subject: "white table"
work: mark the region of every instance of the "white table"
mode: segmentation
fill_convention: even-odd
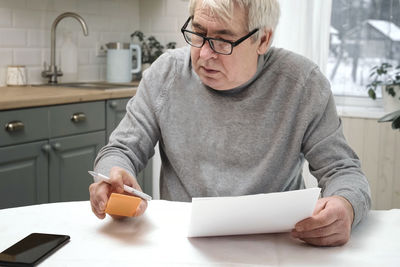
[[[116,222],[109,217],[101,221],[92,214],[88,201],[47,204],[0,210],[0,252],[32,232],[38,232],[71,235],[71,241],[43,262],[41,266],[190,266],[347,266],[383,266],[400,266],[400,210],[380,211],[371,211],[368,218],[353,231],[351,239],[345,246],[330,248],[312,247],[290,237],[289,233],[203,238],[186,238],[190,214],[190,203],[173,202],[152,200],[144,216]]]

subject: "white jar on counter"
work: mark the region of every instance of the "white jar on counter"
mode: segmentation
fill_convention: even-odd
[[[23,86],[27,84],[26,69],[25,65],[9,65],[7,68],[7,73],[6,82],[7,86]]]

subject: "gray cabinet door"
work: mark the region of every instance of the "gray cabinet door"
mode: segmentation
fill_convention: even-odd
[[[107,141],[113,130],[117,127],[119,123],[125,115],[126,111],[126,106],[130,98],[125,98],[121,99],[117,99],[109,100],[106,103],[106,121]]]
[[[41,142],[37,142],[0,148],[0,208],[6,208],[29,205],[44,203],[48,202],[48,156],[46,152],[49,149],[47,140]]]
[[[91,133],[59,138],[51,139],[50,144],[52,148],[50,155],[49,182],[49,190],[50,202],[66,201],[89,200],[89,194],[88,187],[93,181],[92,177],[88,174],[88,170],[92,170],[95,158],[100,148],[105,145],[105,130]]]

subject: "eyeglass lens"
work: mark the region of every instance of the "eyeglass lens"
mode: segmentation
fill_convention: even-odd
[[[230,43],[220,40],[208,39],[209,41],[210,46],[215,52],[223,54],[230,54],[232,51],[232,46]],[[204,37],[187,31],[185,31],[184,34],[186,41],[191,45],[199,48],[202,47],[205,41]]]

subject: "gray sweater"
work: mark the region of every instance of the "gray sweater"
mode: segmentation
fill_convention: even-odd
[[[144,74],[135,97],[128,102],[126,115],[111,136],[108,145],[101,149],[95,163],[95,170],[108,175],[112,166],[122,167],[134,176],[144,168],[148,160],[154,153],[154,147],[158,141],[162,163],[160,177],[160,192],[162,200],[191,201],[192,197],[233,196],[294,190],[304,188],[302,169],[304,159],[308,160],[311,172],[318,180],[323,196],[340,195],[349,200],[355,212],[353,227],[366,215],[370,207],[370,192],[368,183],[360,168],[360,161],[346,142],[342,132],[342,124],[337,114],[329,83],[315,64],[303,57],[281,49],[271,48],[267,54],[260,56],[257,72],[252,79],[240,87],[225,91],[218,91],[203,85],[191,66],[189,47],[169,51],[160,57]]]

